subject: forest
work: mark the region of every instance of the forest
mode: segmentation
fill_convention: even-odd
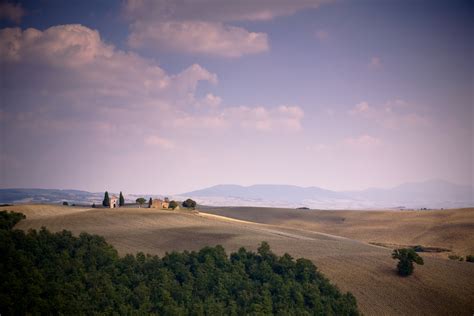
[[[198,251],[171,252],[162,257],[139,253],[122,256],[100,236],[82,233],[78,237],[67,231],[52,233],[45,228],[25,232],[14,228],[15,224],[26,217],[20,213],[0,211],[0,315],[48,314],[171,315],[359,315],[356,300],[351,293],[342,293],[323,276],[311,261],[302,258],[294,260],[288,253],[277,257],[266,242],[262,242],[256,253],[243,248],[228,255],[222,246],[206,247]]]

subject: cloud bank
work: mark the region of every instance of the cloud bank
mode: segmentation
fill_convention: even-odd
[[[198,54],[218,56],[228,58],[234,58],[246,55],[261,53],[269,50],[269,42],[267,33],[249,31],[242,27],[233,26],[228,23],[242,21],[266,21],[281,16],[291,15],[300,10],[317,8],[326,1],[316,0],[311,0],[287,2],[262,0],[252,1],[220,1],[212,0],[181,2],[177,2],[162,0],[157,1],[145,0],[129,0],[124,3],[123,11],[125,16],[131,21],[131,32],[128,41],[131,48],[147,48],[157,50],[173,51],[189,54]]]
[[[77,24],[54,26],[43,31],[35,29],[8,28],[0,30],[0,59],[9,75],[2,90],[6,103],[2,113],[3,118],[15,121],[21,126],[32,128],[40,126],[61,129],[82,128],[95,129],[104,135],[113,134],[133,128],[134,134],[145,139],[145,144],[157,144],[167,148],[172,148],[160,134],[166,129],[186,126],[194,128],[239,128],[269,131],[278,129],[292,131],[301,129],[302,110],[296,106],[282,106],[273,108],[244,106],[221,106],[222,98],[209,92],[202,98],[196,95],[199,82],[205,81],[214,84],[218,83],[218,76],[195,63],[177,74],[169,74],[153,60],[144,58],[134,53],[120,50],[102,40],[98,31]]]

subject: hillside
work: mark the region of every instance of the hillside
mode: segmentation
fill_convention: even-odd
[[[386,244],[391,247],[398,245],[418,245],[451,249],[451,252],[439,254],[446,257],[450,254],[466,255],[474,253],[474,208],[442,210],[418,211],[340,211],[306,210],[274,208],[238,207],[203,207],[205,211],[214,214],[244,220],[266,224],[276,225],[336,235],[371,243]]]
[[[67,229],[53,234],[43,227],[40,231],[30,230],[26,233],[13,227],[25,216],[20,213],[0,211],[0,233],[2,237],[0,265],[0,313],[11,315],[102,315],[106,314],[127,315],[201,315],[308,314],[359,316],[355,297],[349,293],[342,293],[307,259],[294,259],[287,255],[279,257],[272,252],[268,244],[262,242],[257,253],[242,249],[229,255],[222,246],[205,247],[196,252],[174,252],[161,257],[140,253],[119,257],[117,251],[100,236],[83,233],[75,237]]]
[[[242,246],[255,251],[261,241],[266,240],[278,255],[288,252],[296,258],[304,257],[309,259],[343,291],[350,291],[354,294],[363,313],[369,315],[388,315],[413,314],[424,315],[471,314],[474,308],[471,298],[474,297],[474,290],[469,282],[474,276],[474,265],[464,262],[458,262],[436,258],[426,257],[424,266],[416,267],[415,274],[409,278],[401,278],[395,274],[395,262],[390,258],[391,250],[350,239],[284,226],[284,221],[279,225],[260,224],[202,213],[198,215],[182,212],[161,211],[146,209],[91,209],[56,206],[52,212],[47,206],[11,206],[6,209],[22,212],[28,217],[17,226],[22,229],[37,228],[44,226],[53,231],[68,229],[77,234],[83,231],[104,236],[106,240],[116,247],[121,254],[143,252],[161,255],[174,250],[197,250],[205,246],[223,245],[228,251],[235,251]]]
[[[441,208],[470,207],[474,206],[474,193],[472,186],[458,185],[440,180],[433,180],[429,181],[403,184],[392,188],[372,188],[364,190],[348,191],[336,191],[313,187],[302,187],[287,185],[255,185],[249,186],[227,185],[219,185],[195,191],[180,194],[180,196],[190,196],[197,199],[201,204],[219,206],[256,206],[279,207],[293,207],[306,206],[311,208],[328,209],[351,209],[404,208]]]

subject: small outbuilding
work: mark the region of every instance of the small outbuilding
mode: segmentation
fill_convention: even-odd
[[[109,198],[109,207],[111,208],[115,208],[119,207],[119,200],[117,196],[113,195]]]
[[[169,207],[169,199],[167,198],[163,199],[165,200],[159,199],[154,199],[153,198],[152,203],[150,206],[150,208],[168,209]]]

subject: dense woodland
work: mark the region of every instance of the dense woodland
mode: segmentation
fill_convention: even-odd
[[[83,233],[76,237],[69,231],[51,233],[46,229],[25,231],[13,229],[16,223],[24,218],[23,214],[1,211],[0,216],[0,310],[1,315],[19,314],[124,314],[135,315],[148,314],[171,315],[262,315],[269,314],[292,315],[358,315],[355,297],[349,293],[343,294],[320,273],[311,261],[304,259],[295,260],[287,254],[280,257],[272,253],[267,243],[263,242],[256,253],[242,249],[228,256],[222,246],[206,247],[197,252],[170,253],[161,258],[141,253],[120,257],[115,249],[100,236]]]

